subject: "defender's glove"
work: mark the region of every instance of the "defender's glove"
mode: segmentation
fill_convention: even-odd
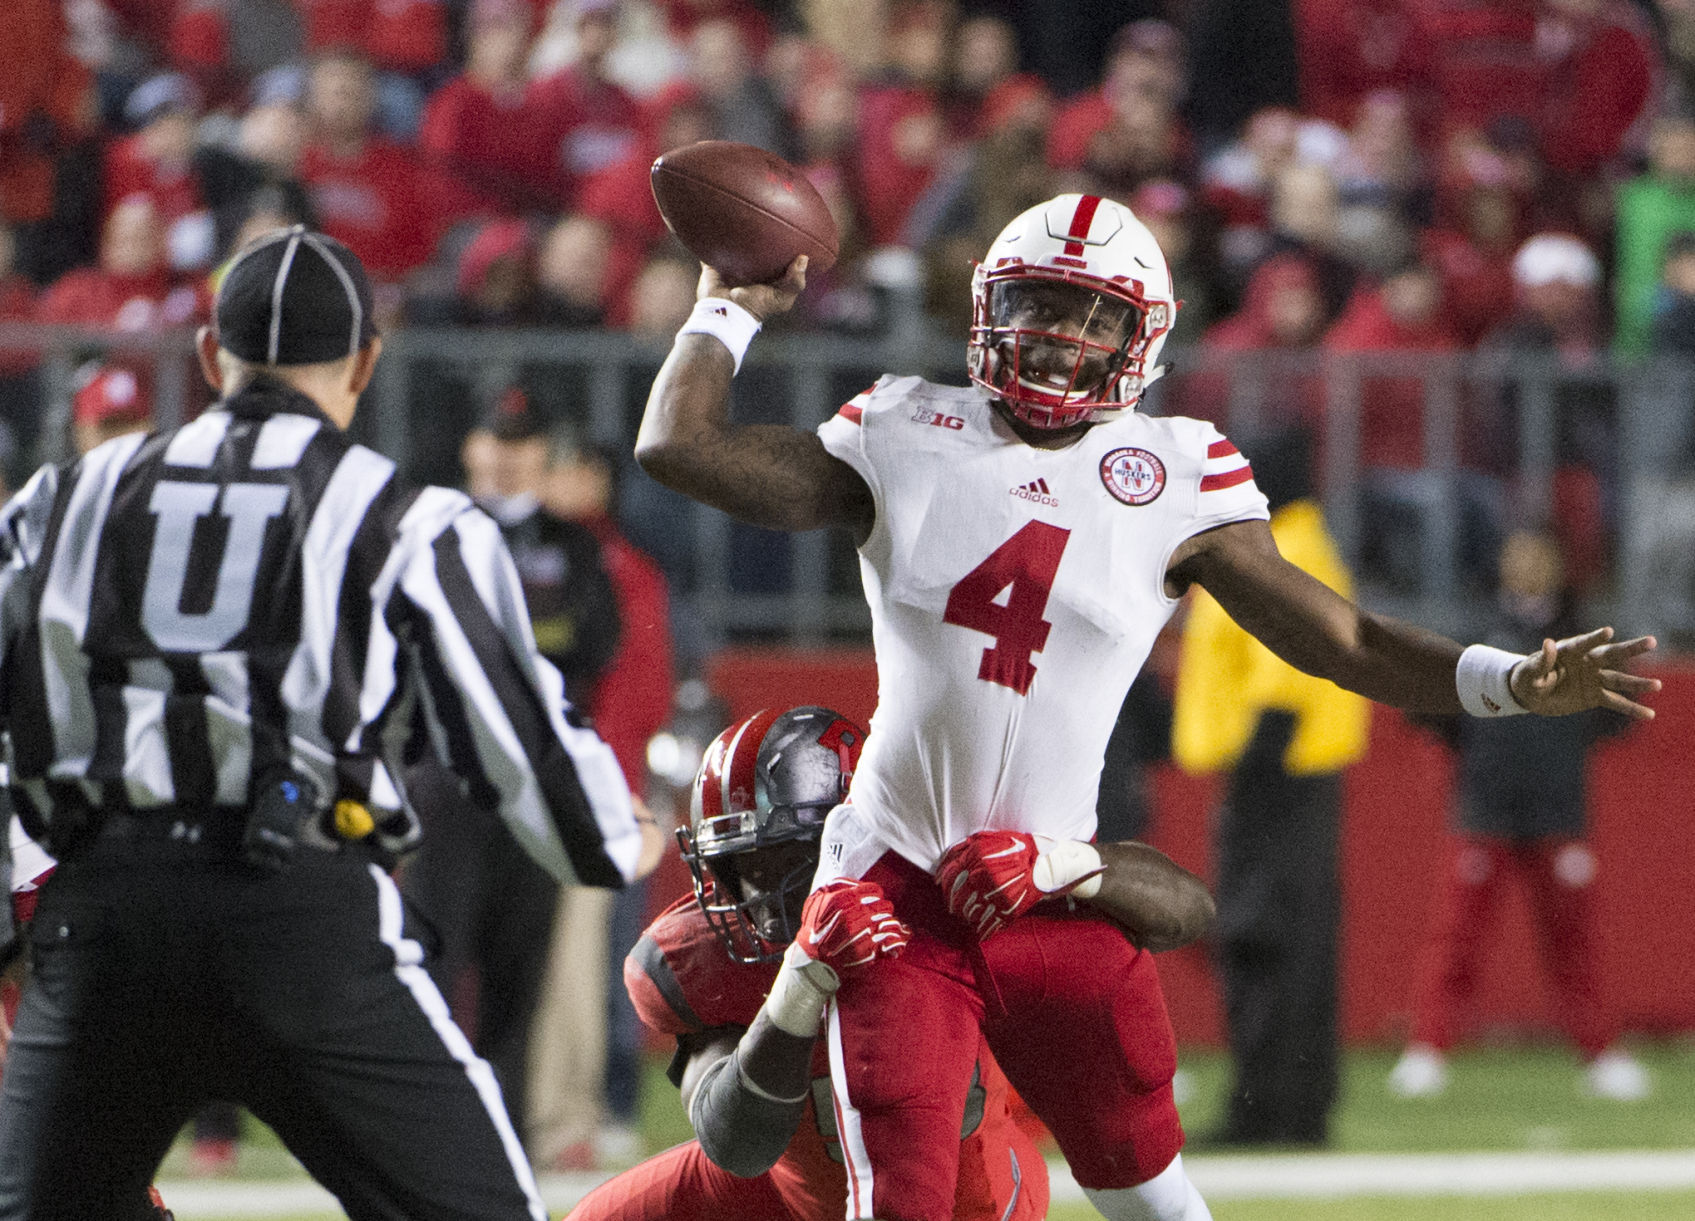
[[[841,972],[862,969],[878,959],[897,957],[911,938],[910,929],[895,915],[891,904],[877,884],[854,880],[839,880],[810,893],[803,907],[799,933],[785,952],[782,965],[765,1004],[766,1013],[777,1027],[800,1037],[814,1037],[826,1005],[839,988]]]
[[[980,940],[989,938],[1009,921],[1025,913],[1043,899],[1070,894],[1087,899],[1099,891],[1099,878],[1105,868],[1098,851],[1090,844],[1011,831],[991,830],[974,833],[947,851],[938,865],[937,878],[950,912],[974,927]]]

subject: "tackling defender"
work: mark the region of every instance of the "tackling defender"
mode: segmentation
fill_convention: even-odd
[[[902,957],[847,982],[831,1010],[830,1051],[856,1071],[833,1079],[855,1220],[946,1221],[953,1207],[952,1126],[981,1031],[1013,1085],[1054,1133],[1078,1181],[1106,1217],[1190,1221],[1209,1214],[1180,1166],[1182,1135],[1169,1087],[1175,1057],[1153,968],[1103,921],[1031,910],[1041,892],[999,881],[1055,871],[1073,882],[1091,868],[1095,791],[1102,754],[1123,694],[1188,586],[1205,587],[1239,623],[1292,665],[1379,701],[1422,712],[1563,714],[1598,705],[1647,718],[1636,698],[1659,686],[1622,668],[1654,640],[1613,641],[1610,628],[1555,642],[1525,657],[1457,642],[1360,609],[1280,557],[1246,458],[1208,423],[1135,413],[1177,308],[1164,256],[1129,209],[1095,196],[1064,195],[1021,214],[995,241],[975,276],[969,388],[940,387],[913,377],[885,377],[813,433],[783,426],[738,426],[729,419],[730,382],[759,324],[790,307],[805,281],[800,258],[779,283],[731,289],[710,267],[702,273],[698,303],[653,386],[637,444],[637,460],[659,481],[753,524],[778,529],[848,528],[860,552],[878,662],[879,708],[851,797],[827,827],[818,886],[843,878],[877,882],[914,933]],[[943,869],[951,911],[998,910],[1008,927],[990,940],[933,911],[936,869]],[[915,1090],[910,1065],[935,1065]]]
[[[571,1221],[744,1221],[837,1221],[849,1195],[830,1090],[831,1066],[825,1044],[816,1040],[820,1019],[839,981],[882,970],[904,945],[908,935],[873,882],[841,882],[808,896],[826,814],[844,797],[864,738],[860,729],[834,711],[804,707],[756,714],[726,729],[708,749],[694,789],[689,830],[680,835],[695,889],[655,919],[626,963],[626,984],[645,1023],[678,1039],[670,1076],[680,1087],[698,1137],[617,1176],[584,1199]],[[954,1118],[960,1168],[952,1215],[967,1221],[1040,1221],[1048,1202],[1045,1162],[1009,1117],[1006,1080],[982,1041],[967,1081],[963,1119]],[[1129,932],[1165,947],[1201,935],[1212,917],[1211,901],[1200,881],[1144,844],[1105,844],[1109,865],[1095,902]]]

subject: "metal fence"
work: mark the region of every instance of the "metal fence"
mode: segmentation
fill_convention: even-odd
[[[1253,455],[1256,440],[1289,423],[1304,422],[1317,442],[1319,495],[1367,604],[1452,633],[1471,629],[1485,609],[1495,541],[1503,529],[1556,515],[1600,568],[1590,587],[1591,609],[1627,631],[1651,631],[1695,643],[1695,369],[1673,364],[1567,366],[1555,359],[1397,354],[1275,356],[1168,352],[1172,373],[1151,390],[1145,410],[1206,414]],[[864,639],[870,627],[850,543],[834,531],[784,537],[740,525],[655,486],[628,459],[646,390],[666,348],[622,333],[408,329],[393,334],[354,432],[420,480],[456,481],[460,443],[495,391],[518,380],[541,409],[622,455],[625,468],[620,502],[631,535],[660,559],[672,578],[680,645],[696,655],[733,639],[809,644]],[[956,384],[964,381],[964,347],[913,317],[883,336],[770,332],[755,345],[735,386],[737,418],[813,427],[883,371],[909,372]],[[111,351],[152,367],[155,417],[162,427],[186,418],[206,402],[186,332],[120,337],[63,328],[2,325],[0,355],[22,349],[41,352],[40,367],[0,399],[28,453],[13,468],[69,455],[70,400],[81,362]],[[1380,453],[1383,429],[1416,433],[1416,451],[1385,462]]]

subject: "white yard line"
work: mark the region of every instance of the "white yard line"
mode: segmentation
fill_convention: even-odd
[[[1537,1193],[1675,1190],[1695,1190],[1695,1150],[1543,1153],[1359,1154],[1304,1154],[1253,1156],[1198,1155],[1184,1160],[1191,1177],[1208,1200],[1374,1196],[1498,1196]],[[176,1180],[160,1183],[162,1195],[181,1221],[210,1217],[272,1218],[310,1212],[337,1213],[333,1196],[305,1180],[246,1182]],[[541,1176],[540,1185],[549,1208],[556,1211],[569,1208],[607,1176],[583,1173]],[[1083,1193],[1062,1164],[1049,1164],[1054,1201],[1081,1201]]]
[[[1393,1155],[1322,1154],[1275,1156],[1199,1156],[1184,1161],[1197,1188],[1209,1199],[1309,1198],[1359,1196],[1490,1196],[1564,1192],[1695,1189],[1695,1150],[1659,1151],[1407,1154]],[[1067,1188],[1081,1193],[1065,1174]],[[1056,1199],[1061,1176],[1055,1174]]]

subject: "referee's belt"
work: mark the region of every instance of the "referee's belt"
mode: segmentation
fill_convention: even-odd
[[[242,852],[250,810],[241,804],[190,808],[170,805],[148,808],[126,808],[101,811],[93,843],[145,845],[205,857],[235,856]],[[320,818],[319,834],[302,836],[299,843],[306,851],[332,854],[363,840],[370,830],[371,814],[360,803],[342,800]]]
[[[201,857],[233,857],[240,853],[245,826],[246,807],[233,805],[194,808],[167,806],[138,810],[128,809],[103,812],[93,838],[95,844],[130,844]]]

